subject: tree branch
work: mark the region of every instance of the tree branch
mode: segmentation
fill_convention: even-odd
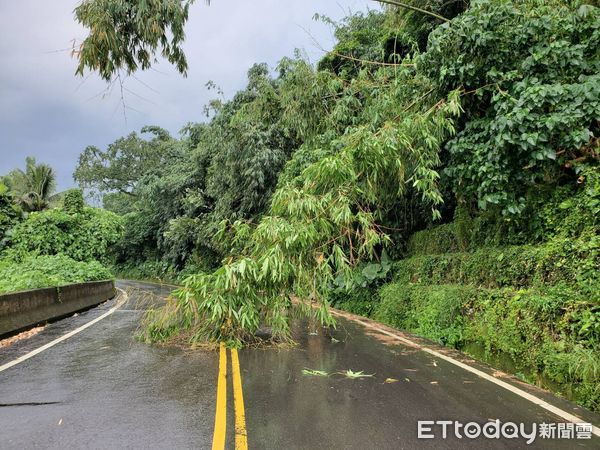
[[[449,22],[449,19],[430,11],[422,9],[418,7],[403,3],[399,2],[395,0],[373,0],[378,2],[395,6],[407,9],[425,14],[436,18],[445,22]]]
[[[110,185],[107,181],[103,179],[101,182],[105,187],[107,192],[105,193],[109,193],[111,191],[116,191],[120,193],[126,194],[133,197],[137,197],[137,195],[136,194],[121,187],[115,187]]]

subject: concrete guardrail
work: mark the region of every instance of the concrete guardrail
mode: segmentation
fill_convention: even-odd
[[[99,304],[114,297],[116,292],[113,280],[107,281],[98,281],[67,285],[58,287],[46,288],[10,293],[0,295],[0,336],[20,330],[41,323],[54,319],[60,318],[76,312]]]

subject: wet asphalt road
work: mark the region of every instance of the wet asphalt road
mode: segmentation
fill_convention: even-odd
[[[557,423],[564,421],[532,403],[446,361],[367,329],[351,320],[339,318],[337,331],[317,329],[301,324],[296,327],[297,347],[281,349],[244,349],[239,352],[249,448],[258,449],[545,448],[600,448],[600,440],[538,440],[528,447],[523,440],[417,439],[417,420],[455,420],[484,423],[491,419],[515,422]],[[148,346],[132,338],[144,311],[151,304],[159,304],[170,289],[142,283],[119,282],[119,288],[136,287],[155,293],[154,299],[132,290],[129,300],[114,313],[78,334],[27,360],[0,373],[0,448],[158,448],[211,448],[216,402],[216,384],[219,367],[218,353]],[[0,365],[29,352],[101,315],[114,306],[114,300],[98,307],[49,325],[40,334],[0,350]],[[598,425],[598,416],[534,388],[526,389],[563,409]],[[227,392],[227,448],[233,448],[233,399],[230,385]],[[363,379],[349,379],[337,373],[349,369],[374,375]],[[305,368],[323,370],[333,375],[326,377],[302,375]]]
[[[143,310],[148,306],[134,294],[128,302],[110,316],[71,338],[20,364],[0,373],[0,403],[7,406],[0,407],[0,448],[98,448],[210,448],[214,413],[215,381],[219,363],[214,354],[198,352],[186,354],[180,350],[151,347],[136,341],[133,337]],[[28,340],[0,350],[0,365],[40,346],[106,312],[115,302],[111,301],[94,309],[49,325],[43,332]],[[166,295],[169,290],[146,286],[154,292]]]

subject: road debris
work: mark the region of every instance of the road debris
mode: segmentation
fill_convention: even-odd
[[[0,340],[0,348],[4,348],[9,346],[16,342],[29,338],[37,334],[43,330],[46,326],[38,326],[18,334],[2,340]]]
[[[362,371],[355,372],[350,369],[347,370],[343,372],[337,372],[348,378],[355,379],[359,379],[363,378],[372,377],[375,375],[373,374],[366,374]]]
[[[302,370],[302,374],[304,375],[313,376],[329,376],[329,373],[326,372],[321,370],[308,369],[306,368]]]

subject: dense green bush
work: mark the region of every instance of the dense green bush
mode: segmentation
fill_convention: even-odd
[[[8,239],[10,229],[19,221],[22,216],[22,210],[17,204],[9,191],[7,186],[0,182],[0,251],[5,244],[5,239]]]
[[[438,225],[434,227],[416,232],[412,235],[408,241],[407,252],[410,255],[424,255],[446,253],[450,253],[459,251],[458,242],[455,229],[455,224],[451,221],[450,223]]]
[[[469,286],[450,285],[446,286],[425,286],[408,284],[390,283],[380,290],[380,303],[376,309],[373,318],[393,326],[408,330],[435,340],[443,344],[458,347],[462,341],[462,317],[464,313],[465,305],[476,297],[477,290]]]
[[[110,257],[111,246],[118,242],[123,231],[122,219],[115,214],[101,209],[85,207],[81,213],[70,214],[61,209],[54,209],[41,212],[34,212],[29,215],[26,220],[13,227],[11,247],[13,251],[24,253],[35,252],[41,255],[49,255],[64,254],[78,261],[88,261],[93,260],[108,261]]]
[[[562,390],[584,405],[596,410],[600,410],[600,333],[600,305],[597,299],[591,299],[563,283],[553,287],[514,291],[492,291],[481,296],[471,305],[472,311],[464,330],[465,341],[477,343],[484,347],[488,353],[510,355],[516,367],[526,369],[560,386]]]
[[[452,178],[458,196],[476,200],[481,210],[497,204],[505,214],[516,215],[526,207],[526,192],[533,186],[561,176],[572,177],[567,169],[569,161],[594,160],[600,107],[600,59],[598,53],[598,25],[600,9],[592,6],[579,6],[577,1],[518,1],[478,0],[472,2],[468,10],[447,25],[436,28],[430,35],[427,50],[420,61],[441,95],[460,87],[471,95],[465,99],[465,125],[448,145],[450,160],[444,171]]]
[[[77,261],[67,256],[59,254],[50,256],[46,255],[42,256],[28,255],[21,260],[5,259],[0,260],[0,293],[12,292],[31,289],[58,286],[73,283],[89,281],[112,279],[112,274],[106,268],[96,261],[85,262]]]
[[[78,214],[83,213],[85,204],[83,195],[83,191],[80,189],[70,189],[63,194],[63,209],[66,213],[71,214]]]
[[[394,276],[398,281],[428,284],[465,283],[491,287],[526,287],[531,285],[552,284],[565,279],[587,292],[594,292],[600,285],[600,236],[588,233],[575,240],[567,238],[556,238],[547,243],[535,246],[531,245],[490,248],[482,248],[472,252],[464,252],[416,256],[394,262]]]
[[[412,256],[450,253],[481,248],[546,242],[556,238],[576,240],[586,235],[586,239],[595,234],[600,226],[600,165],[580,166],[578,180],[567,184],[550,184],[536,187],[528,192],[527,206],[518,218],[506,218],[493,211],[480,212],[473,218],[464,206],[456,209],[454,222],[435,226],[413,233],[408,241],[407,254]]]

